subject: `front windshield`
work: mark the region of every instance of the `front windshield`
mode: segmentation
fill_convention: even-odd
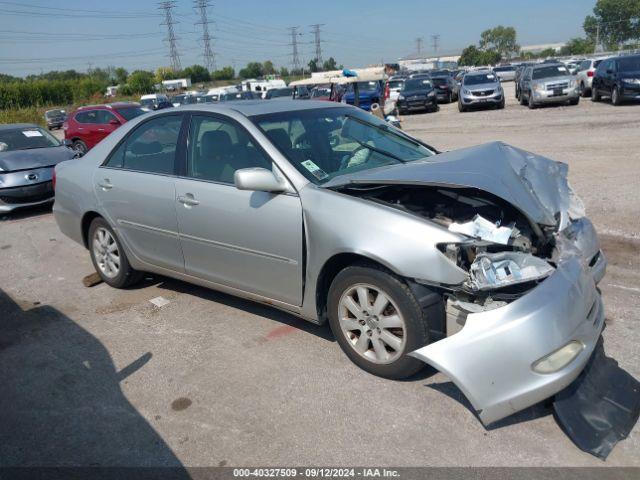
[[[618,60],[619,68],[620,72],[636,72],[640,71],[640,57],[623,57]]]
[[[561,65],[549,65],[551,66],[542,67],[534,69],[532,75],[532,79],[540,79],[549,78],[568,75],[568,72],[565,66]]]
[[[137,106],[133,106],[131,107],[124,107],[116,108],[117,113],[128,121],[136,117],[148,113],[141,108]]]
[[[431,89],[432,87],[431,81],[427,79],[408,79],[404,84],[402,91],[423,90],[427,89]]]
[[[251,117],[251,119],[300,173],[315,184],[323,184],[338,176],[388,165],[400,164],[433,156],[435,152],[390,126],[385,122],[363,112],[349,108],[323,108],[297,111],[282,112]]]
[[[153,99],[142,99],[141,101],[140,99],[140,104],[143,106],[151,107],[154,106],[155,102],[155,100]]]
[[[0,130],[0,152],[56,147],[61,145],[58,139],[57,139],[47,131],[38,127],[26,127],[7,130]]]
[[[65,110],[51,110],[44,113],[47,118],[52,118],[65,115]]]
[[[485,84],[490,83],[495,83],[496,79],[495,75],[486,73],[488,74],[478,74],[470,75],[468,74],[463,77],[463,84],[468,86],[475,85]]]
[[[403,85],[405,81],[403,80],[392,80],[388,82],[388,84],[390,89],[402,88]]]

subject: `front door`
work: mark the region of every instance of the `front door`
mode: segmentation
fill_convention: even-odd
[[[193,115],[190,126],[187,155],[186,176],[176,180],[176,204],[181,244],[184,255],[186,272],[197,277],[293,305],[302,305],[302,256],[303,232],[302,210],[299,196],[289,193],[275,194],[264,192],[238,190],[234,185],[234,172],[242,168],[259,167],[273,169],[272,162],[243,128],[226,116]]]
[[[175,199],[175,185],[176,153],[183,114],[172,114],[156,117],[141,124],[126,137],[108,159],[106,164],[97,169],[94,175],[94,188],[103,212],[133,255],[146,263],[184,273],[184,263],[178,235]]]

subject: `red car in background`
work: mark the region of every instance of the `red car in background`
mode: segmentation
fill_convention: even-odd
[[[66,139],[71,141],[73,149],[84,154],[121,125],[134,118],[148,112],[136,103],[113,103],[111,104],[97,105],[80,107],[69,116],[63,125]]]

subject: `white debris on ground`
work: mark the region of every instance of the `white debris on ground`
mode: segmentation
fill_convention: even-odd
[[[170,301],[161,296],[154,298],[150,300],[149,301],[156,306],[156,307],[161,308],[169,304],[171,302]]]

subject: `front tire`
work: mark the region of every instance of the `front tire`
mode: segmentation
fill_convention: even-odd
[[[463,105],[461,100],[459,100],[458,103],[458,109],[460,113],[464,113],[467,110],[465,106]]]
[[[569,101],[569,105],[574,106],[578,105],[580,100],[580,97],[578,97]]]
[[[615,106],[620,106],[622,103],[619,92],[619,90],[617,86],[616,85],[613,89],[611,97],[611,103]]]
[[[86,144],[81,140],[74,140],[71,148],[76,151],[84,155],[88,152],[88,148]]]
[[[98,217],[93,220],[89,228],[88,239],[88,243],[92,262],[97,272],[103,281],[114,288],[124,288],[138,282],[142,277],[142,273],[133,269],[130,265],[121,244],[111,226],[102,218]]]
[[[528,108],[530,109],[534,109],[538,106],[535,103],[532,93],[533,92],[529,92],[528,99]]]
[[[362,265],[347,267],[338,274],[333,281],[329,291],[327,307],[330,326],[342,350],[354,363],[364,370],[378,376],[391,379],[405,378],[414,374],[423,368],[425,364],[407,354],[429,343],[428,325],[423,316],[422,308],[408,286],[399,278],[378,267]]]

